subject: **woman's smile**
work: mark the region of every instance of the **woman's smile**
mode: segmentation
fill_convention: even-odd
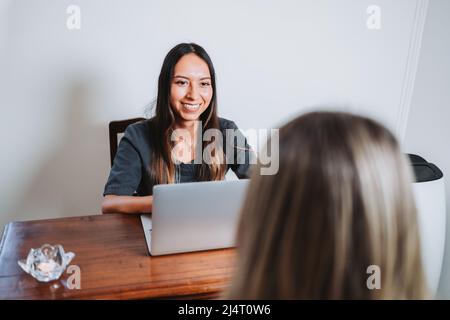
[[[201,103],[191,104],[193,103],[182,103],[183,107],[185,108],[187,112],[196,112],[200,109]]]

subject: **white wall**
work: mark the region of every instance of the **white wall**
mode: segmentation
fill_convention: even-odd
[[[450,147],[449,143],[450,135],[450,41],[449,31],[450,27],[450,0],[430,0],[427,20],[424,31],[421,54],[415,84],[409,119],[404,142],[404,147],[408,152],[418,154],[436,165],[443,171],[446,184],[447,226],[446,254],[444,258],[439,291],[439,296],[446,299],[450,299],[450,186]]]
[[[372,4],[372,0],[248,1],[198,1],[80,0],[0,0],[0,101],[2,120],[0,131],[0,225],[13,220],[35,219],[98,213],[104,184],[109,171],[109,153],[107,127],[108,121],[143,115],[145,106],[156,96],[156,80],[164,56],[173,45],[183,41],[194,41],[204,46],[210,54],[217,69],[220,114],[236,121],[243,129],[272,127],[313,105],[334,105],[374,116],[396,131],[403,120],[401,110],[404,105],[406,73],[414,72],[414,64],[408,64],[417,17],[417,7],[421,0],[377,0],[382,12],[382,30],[372,31],[366,27],[367,7]],[[69,31],[66,27],[66,8],[71,3],[81,7],[81,30]]]

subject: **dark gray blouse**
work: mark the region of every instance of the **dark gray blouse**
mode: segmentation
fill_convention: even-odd
[[[109,177],[105,186],[103,195],[133,195],[142,196],[151,195],[154,184],[148,172],[151,154],[151,149],[153,144],[150,132],[152,123],[149,119],[128,126],[119,144],[118,148]],[[219,123],[223,136],[224,153],[229,160],[227,163],[227,171],[231,168],[240,179],[249,178],[251,163],[252,158],[254,161],[255,153],[251,151],[247,141],[234,122],[223,118],[219,118]],[[201,165],[192,163],[184,163],[176,164],[176,172],[177,182],[193,182],[197,181],[196,174],[196,168]],[[227,129],[234,129],[237,137],[230,143],[227,142]],[[227,151],[230,152],[230,148],[234,148],[234,159],[230,160],[227,156]],[[244,141],[245,147],[237,145],[240,141]]]

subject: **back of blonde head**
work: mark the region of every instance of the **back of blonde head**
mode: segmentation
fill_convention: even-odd
[[[280,129],[280,162],[278,174],[271,176],[261,176],[259,168],[255,168],[241,217],[238,235],[238,252],[236,273],[227,296],[236,299],[419,299],[427,297],[421,258],[419,233],[411,183],[413,179],[410,167],[395,138],[386,128],[370,119],[344,113],[316,112],[299,117]],[[378,266],[381,273],[381,288],[372,290],[367,287],[367,268],[372,265]]]

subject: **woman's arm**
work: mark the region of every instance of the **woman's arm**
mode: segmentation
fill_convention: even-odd
[[[102,213],[123,213],[127,214],[146,213],[151,213],[152,209],[153,196],[125,196],[109,195],[105,195],[104,199],[102,203]]]
[[[247,139],[239,129],[234,122],[230,121],[229,128],[226,130],[234,130],[233,134],[229,137],[227,132],[227,144],[226,149],[234,149],[232,153],[234,156],[230,165],[230,167],[234,172],[239,179],[246,179],[250,178],[251,170],[252,166],[257,163],[257,158],[256,153],[251,147],[248,143]],[[228,141],[231,136],[234,139],[232,141]]]

